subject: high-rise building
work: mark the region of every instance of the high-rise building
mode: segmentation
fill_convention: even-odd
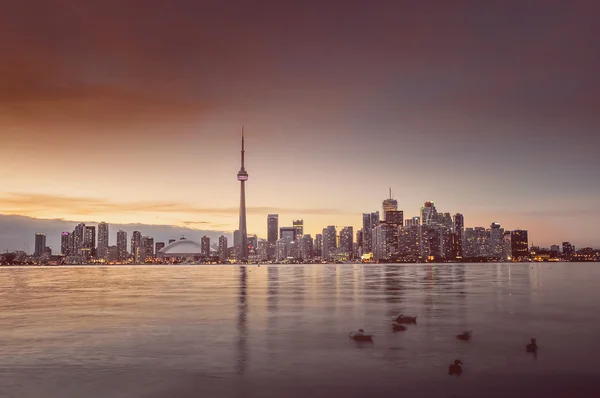
[[[244,141],[243,126],[242,128],[241,162],[241,168],[237,175],[237,178],[240,183],[240,203],[239,222],[240,240],[238,261],[242,262],[246,262],[248,259],[247,228],[246,223],[246,215],[245,192],[245,183],[248,179],[248,174],[245,168],[245,163],[244,165],[245,158]]]
[[[108,226],[105,222],[101,222],[98,226],[98,248],[97,253],[99,258],[108,259],[109,234],[109,230]]]
[[[70,256],[72,251],[71,246],[72,242],[71,233],[67,232],[62,232],[61,237],[61,254],[65,256]]]
[[[512,258],[512,246],[511,231],[505,231],[503,235],[503,255],[502,259],[505,260],[511,260]]]
[[[46,234],[42,233],[36,233],[35,236],[35,243],[34,256],[37,257],[41,257],[44,253],[44,252],[46,245]]]
[[[389,190],[390,197],[387,199],[383,200],[382,205],[382,214],[383,218],[382,221],[384,222],[388,222],[388,219],[387,212],[392,211],[397,211],[398,207],[398,204],[397,200],[393,199],[392,196],[391,187]]]
[[[394,245],[394,230],[396,230],[396,237],[397,235],[397,227],[392,226],[394,224],[382,223],[373,228],[373,238],[372,247],[373,257],[377,260],[389,259],[397,248]]]
[[[276,256],[276,260],[278,261],[282,261],[286,259],[287,257],[287,250],[289,247],[289,243],[283,240],[284,239],[280,239],[275,242]]]
[[[269,214],[267,218],[267,233],[268,237],[267,238],[268,242],[272,242],[273,243],[277,241],[278,237],[279,230],[278,221],[278,214]]]
[[[488,255],[497,258],[502,258],[504,254],[503,240],[504,230],[499,223],[491,223],[489,234],[489,244]]]
[[[356,259],[362,255],[363,251],[363,232],[361,227],[356,233],[355,255]]]
[[[86,226],[85,229],[84,244],[84,248],[90,249],[92,253],[96,247],[96,227],[94,226]]]
[[[434,224],[427,225],[423,225],[421,233],[421,258],[426,260],[430,259],[434,260],[444,255],[443,250],[444,245],[442,227]]]
[[[522,259],[528,257],[529,253],[528,240],[528,232],[525,230],[513,230],[511,233],[511,241],[512,259],[517,260]]]
[[[378,225],[380,221],[379,216],[379,211],[374,213],[364,213],[363,216],[363,253],[367,253],[372,252],[372,239],[373,229]]]
[[[125,231],[119,230],[117,233],[117,243],[116,248],[117,246],[118,259],[119,261],[123,261],[127,259],[128,255],[127,248],[127,234]],[[132,245],[132,250],[133,248],[133,243]]]
[[[294,227],[280,227],[280,239],[282,239],[289,242],[295,241],[297,236],[297,229]]]
[[[421,209],[421,217],[422,225],[431,225],[435,223],[438,219],[438,215],[433,201],[427,201]]]
[[[569,242],[562,242],[562,246],[563,256],[568,259],[572,257],[575,253],[575,247]]]
[[[405,222],[405,226],[410,226],[415,225],[419,226],[421,224],[420,222],[420,218],[419,216],[415,216],[410,219],[406,219]]]
[[[322,247],[321,256],[322,260],[326,261],[330,261],[337,247],[336,244],[337,232],[335,226],[329,226],[324,228],[322,234]]]
[[[154,237],[145,236],[142,238],[143,256],[140,256],[142,262],[143,261],[147,261],[153,258],[154,258]]]
[[[311,260],[313,257],[313,240],[311,236],[311,235],[306,234],[308,235],[301,236],[303,237],[298,240],[301,242],[300,251],[300,257],[304,260]]]
[[[354,245],[353,241],[354,237],[353,226],[348,226],[343,228],[340,232],[339,241],[339,251],[346,254],[347,259],[353,259],[354,249]]]
[[[227,256],[228,248],[227,241],[227,237],[223,236],[220,236],[219,239],[218,252],[219,258],[222,262],[223,261],[227,260],[228,254]]]
[[[206,236],[203,236],[201,239],[201,255],[205,257],[209,257],[210,255],[210,238]]]
[[[301,219],[299,220],[294,220],[293,223],[293,227],[296,228],[297,232],[296,235],[297,237],[301,237],[304,235],[303,230],[303,220]]]
[[[165,246],[165,242],[155,242],[155,256],[158,257],[159,257],[160,250],[162,250]]]
[[[386,214],[385,222],[392,225],[397,226],[403,226],[404,222],[403,211],[399,210],[388,210]]]
[[[323,239],[323,235],[321,234],[316,234],[313,247],[314,247],[314,255],[319,257],[322,255]]]
[[[461,213],[456,213],[453,218],[453,230],[457,235],[458,242],[457,243],[457,257],[464,257],[464,248],[465,250],[464,243],[464,217]]]
[[[551,245],[550,250],[553,255],[558,255],[560,252],[560,246],[558,245]]]
[[[82,256],[82,250],[85,246],[84,247],[85,233],[85,224],[81,223],[75,226],[73,233],[73,255],[78,256]]]
[[[399,228],[398,245],[398,254],[400,258],[409,261],[417,261],[421,255],[420,243],[421,237],[420,231],[421,227],[417,224],[411,224]]]
[[[134,262],[138,263],[142,261],[143,250],[142,243],[142,236],[141,232],[137,231],[134,231],[131,238],[131,248],[130,252],[133,257],[134,261]]]

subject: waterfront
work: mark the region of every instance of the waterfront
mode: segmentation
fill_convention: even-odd
[[[599,351],[600,267],[593,263],[516,263],[506,264],[333,265],[217,266],[6,267],[0,268],[0,397],[210,397],[351,396],[402,394],[412,396],[569,396],[577,389],[577,396],[595,396],[600,385],[595,353]],[[418,316],[418,325],[409,325],[407,332],[393,333],[390,318],[400,312]],[[358,345],[347,338],[349,331],[362,327],[375,334],[373,345]],[[457,357],[465,362],[465,374],[459,379],[447,376],[447,365]],[[537,337],[540,350],[537,360],[525,353],[524,346],[531,337]],[[474,330],[472,343],[456,341],[455,334],[464,330]]]

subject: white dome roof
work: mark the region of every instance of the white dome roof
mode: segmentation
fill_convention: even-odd
[[[172,256],[178,256],[201,255],[201,246],[199,243],[186,239],[181,239],[166,246],[160,250],[159,254],[163,255]]]

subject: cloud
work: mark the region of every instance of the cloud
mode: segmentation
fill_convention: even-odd
[[[58,214],[85,216],[97,216],[109,214],[132,214],[139,213],[201,215],[235,215],[239,213],[239,208],[235,207],[218,208],[214,207],[198,207],[182,202],[130,202],[126,203],[109,201],[104,199],[43,194],[17,193],[5,193],[0,195],[0,213],[37,216],[41,215]],[[339,209],[317,208],[298,209],[261,206],[263,207],[247,207],[247,213],[252,214],[283,213],[289,213],[313,215],[349,214]],[[207,221],[201,220],[194,221],[186,220],[181,223],[187,225],[208,223]]]

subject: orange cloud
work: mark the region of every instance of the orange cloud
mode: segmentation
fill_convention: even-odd
[[[14,193],[5,193],[0,198],[0,213],[6,214],[23,215],[53,214],[60,215],[66,214],[84,216],[144,213],[165,214],[210,215],[236,215],[239,211],[238,207],[214,208],[207,208],[194,206],[184,202],[138,202],[120,203],[102,199],[42,194]],[[349,214],[337,209],[314,208],[302,209],[295,209],[272,207],[248,207],[246,211],[250,214],[284,213],[294,213],[312,215]],[[187,221],[185,223],[200,223],[203,221]]]

